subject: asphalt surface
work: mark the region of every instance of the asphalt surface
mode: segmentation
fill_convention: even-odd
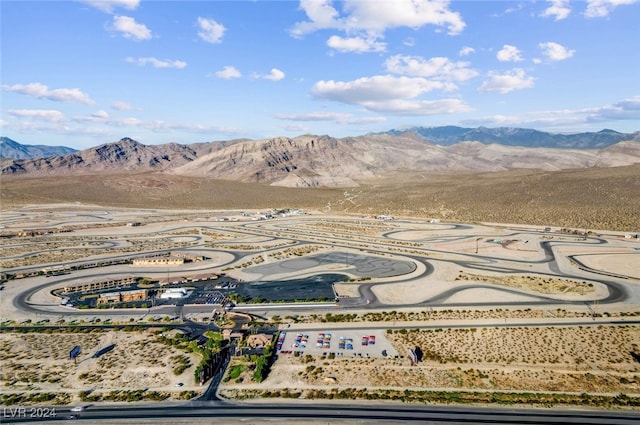
[[[429,256],[438,255],[438,261],[455,265],[468,270],[488,271],[498,274],[514,274],[531,273],[530,265],[545,265],[550,272],[535,271],[537,275],[583,280],[587,277],[562,271],[554,255],[553,247],[568,245],[603,245],[609,243],[605,239],[594,237],[580,237],[572,235],[562,235],[566,240],[539,241],[544,258],[536,259],[498,259],[480,254],[458,252],[451,258],[443,257],[453,252],[426,247],[414,247],[410,248],[423,254],[412,255],[400,252],[401,256],[424,266],[424,272],[418,276],[402,277],[413,270],[406,265],[412,262],[364,255],[335,252],[285,260],[277,263],[254,266],[247,269],[267,273],[300,272],[306,268],[328,263],[347,263],[351,257],[349,274],[374,276],[397,276],[394,282],[401,283],[423,278],[433,273],[434,268]],[[506,294],[522,296],[522,292],[508,288],[478,284],[456,286],[427,299],[401,304],[388,305],[378,300],[372,288],[390,283],[361,283],[359,290],[360,296],[341,300],[339,305],[324,304],[321,310],[348,309],[372,309],[416,307],[517,307],[541,305],[583,305],[587,302],[597,302],[602,305],[627,301],[629,297],[624,285],[614,280],[622,276],[594,271],[578,264],[578,270],[592,274],[591,279],[606,286],[609,295],[601,299],[575,301],[558,299],[550,296],[527,294],[528,300],[488,301],[453,303],[448,300],[459,293],[471,289],[483,288]],[[289,222],[273,221],[265,228],[265,222],[234,223],[234,227],[224,227],[224,231],[249,236],[289,238],[296,241],[295,245],[306,244],[318,244],[318,235],[306,228],[293,228]],[[56,306],[37,305],[28,301],[32,294],[53,285],[60,285],[70,279],[63,278],[42,284],[19,294],[12,300],[15,308],[32,313],[90,316],[98,313],[91,311],[73,310]],[[388,244],[384,239],[365,250],[373,254],[389,255],[389,250],[397,249],[393,236],[398,232],[411,232],[407,228],[383,233],[381,237],[389,239]],[[337,248],[352,248],[353,236],[323,235],[323,240]],[[469,240],[469,235],[440,236],[434,235],[416,241],[430,244],[460,240]],[[440,222],[436,230],[470,230],[472,226]],[[224,250],[233,257],[227,264],[231,264],[257,251],[242,251]],[[528,236],[540,236],[541,232],[515,231],[501,236],[505,239]],[[184,314],[204,312],[201,306],[188,305],[184,307]],[[111,311],[101,310],[99,314],[106,316],[139,313],[130,311]],[[194,236],[192,249],[204,247],[201,237]],[[153,310],[153,314],[170,314],[171,307],[163,307]],[[164,231],[176,231],[193,226],[168,226]],[[91,277],[112,276],[112,272],[98,272]],[[206,230],[220,230],[219,226],[199,226]],[[113,240],[98,240],[105,244],[114,244]],[[298,311],[314,311],[301,305]],[[250,305],[237,308],[255,309]],[[125,257],[116,254],[113,259]],[[398,225],[406,223],[398,219]],[[297,222],[305,224],[306,219]]]
[[[29,415],[29,408],[23,413],[14,407],[4,407],[0,423],[45,423],[59,421],[71,421],[68,416],[77,414],[75,422],[90,423],[98,421],[111,421],[119,423],[133,423],[137,421],[160,424],[175,421],[242,423],[246,421],[272,421],[279,423],[297,419],[335,423],[339,421],[365,423],[380,422],[448,423],[549,424],[640,424],[639,412],[614,412],[610,411],[551,409],[513,409],[466,407],[439,407],[420,405],[369,404],[365,405],[327,404],[321,400],[288,404],[266,401],[262,404],[234,404],[217,400],[214,392],[223,374],[219,373],[212,380],[200,400],[172,405],[160,404],[151,405],[91,406],[78,414],[69,409],[55,407],[56,416],[48,418]],[[528,273],[530,264],[543,264],[548,267],[549,275],[584,280],[585,276],[569,275],[562,271],[554,255],[553,246],[576,243],[576,241],[541,241],[544,258],[533,260],[507,259],[505,265],[498,264],[495,258],[476,254],[458,253],[456,259],[437,259],[472,270],[480,270],[507,274]],[[392,307],[480,306],[485,307],[544,305],[584,305],[585,301],[565,301],[543,296],[533,296],[531,301],[485,302],[453,304],[446,301],[455,294],[466,289],[488,287],[495,291],[520,294],[517,290],[474,284],[447,290],[429,299]],[[360,285],[360,297],[338,304],[330,303],[292,306],[280,304],[237,306],[238,310],[259,311],[297,309],[311,312],[355,309],[382,309],[391,307],[380,302],[372,290],[375,284]],[[13,300],[14,307],[27,312],[71,316],[144,315],[145,311],[77,310],[32,304],[29,299],[36,292],[72,279],[58,278],[19,293]],[[629,298],[624,286],[600,274],[597,281],[607,286],[609,294],[605,299],[598,300],[599,304],[622,302]],[[423,254],[414,256],[402,253],[401,256],[424,264],[424,273],[409,279],[398,278],[397,283],[427,276],[433,272],[433,266],[428,256],[432,254],[450,254],[436,249],[418,248]],[[323,237],[325,244],[352,249],[353,240],[346,237]],[[253,223],[224,231],[253,235],[274,233],[257,229]],[[299,244],[317,244],[317,235],[295,232],[295,238]],[[376,245],[377,249],[366,249],[371,253],[389,255],[389,250],[397,248],[395,244],[382,242]],[[182,313],[211,312],[212,306],[182,306]],[[549,324],[520,323],[514,322],[486,325],[492,327],[545,326]],[[165,306],[151,310],[149,314],[174,314],[180,307]],[[639,320],[610,320],[593,324],[638,324]],[[255,252],[240,252],[226,251],[233,255],[231,263]],[[596,245],[606,244],[606,239],[588,238],[579,242]],[[412,328],[448,327],[441,324],[426,324]],[[190,323],[185,326],[197,330],[204,330],[203,325]],[[582,321],[562,323],[565,326],[588,324]],[[95,276],[109,276],[114,273],[96,271]],[[460,229],[470,229],[465,225],[453,225]],[[283,229],[281,237],[287,238],[287,229]],[[219,230],[216,225],[202,229]],[[425,241],[435,242],[436,238],[425,238]],[[192,226],[176,226],[175,230]],[[389,322],[383,327],[393,327]],[[468,327],[480,327],[476,323]],[[221,370],[226,367],[227,357]],[[367,329],[363,326],[354,329]],[[126,257],[121,255],[112,258]]]
[[[260,423],[268,422],[283,423],[293,420],[305,419],[327,423],[369,423],[392,422],[409,423],[486,424],[525,424],[534,425],[569,424],[600,425],[604,424],[637,425],[639,416],[637,412],[620,412],[589,410],[547,409],[525,409],[435,406],[415,405],[367,404],[319,404],[314,401],[309,402],[293,403],[235,404],[219,402],[188,402],[183,404],[170,406],[90,406],[80,413],[72,412],[67,408],[56,409],[56,416],[48,418],[30,417],[28,408],[24,415],[14,411],[5,410],[2,423],[7,424],[30,423],[49,423],[61,421],[70,421],[69,415],[77,415],[76,423],[88,423],[107,421],[113,421],[119,423],[173,423],[177,420],[188,421],[195,423],[245,423],[249,420],[256,420]]]

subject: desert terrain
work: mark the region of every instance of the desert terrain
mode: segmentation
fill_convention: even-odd
[[[357,187],[343,188],[320,187],[316,188],[294,188],[190,176],[169,175],[160,173],[74,175],[54,177],[2,176],[0,195],[4,208],[29,204],[79,202],[98,205],[140,208],[184,209],[200,210],[213,209],[266,209],[275,206],[286,207],[290,206],[336,214],[386,214],[405,217],[430,218],[463,222],[523,223],[534,225],[566,227],[590,230],[603,229],[635,232],[640,222],[640,165],[622,167],[596,168],[556,171],[516,170],[487,173],[457,173],[397,172],[382,179],[371,178],[359,181]]]
[[[45,401],[52,404],[70,404],[93,401],[123,401],[187,399],[202,391],[202,387],[195,383],[193,371],[200,360],[198,355],[160,342],[155,331],[121,331],[68,329],[23,333],[0,332],[0,349],[2,402],[6,405],[39,402]],[[80,346],[82,351],[74,361],[68,355],[75,346]]]
[[[233,311],[255,314],[252,325],[288,333],[283,347],[277,350],[265,380],[255,380],[256,355],[232,356],[217,393],[233,401],[278,398],[369,398],[437,403],[460,402],[486,403],[492,401],[529,405],[562,404],[625,408],[637,406],[640,389],[640,324],[637,239],[622,231],[593,231],[521,224],[463,223],[431,219],[377,217],[311,210],[274,214],[274,210],[180,210],[119,208],[75,202],[70,204],[22,205],[2,210],[2,265],[11,279],[3,283],[0,305],[3,321],[0,336],[1,381],[4,404],[146,401],[195,399],[207,388],[195,381],[194,373],[202,358],[203,348],[180,338],[168,344],[161,323],[152,331],[139,327],[156,321],[198,323],[198,329],[221,330],[209,320],[215,307],[188,302],[180,311],[170,306],[86,310],[62,306],[52,288],[138,274],[147,280],[167,278],[167,268],[107,262],[111,259],[161,252],[202,254],[207,260],[171,266],[171,275],[182,277],[223,274],[240,285],[267,280],[283,281],[340,272],[346,279],[331,286],[341,301],[295,305],[238,303]],[[60,275],[46,273],[61,265],[104,262],[98,267],[71,269]],[[335,335],[330,350],[312,348],[319,333]],[[309,348],[293,348],[296,333],[309,334]],[[86,328],[107,322],[131,325],[125,330]],[[353,340],[353,351],[336,348],[340,335]],[[68,355],[75,344],[83,347],[76,364]],[[376,344],[360,345],[360,336],[376,336]],[[417,355],[414,365],[408,359],[412,349]]]
[[[462,329],[404,329],[388,330],[385,337],[398,353],[405,353],[401,358],[379,356],[378,346],[372,355],[353,357],[347,352],[345,356],[280,355],[268,379],[257,385],[245,374],[223,384],[221,394],[236,397],[271,396],[268,394],[296,393],[298,398],[341,398],[335,393],[346,390],[367,399],[385,391],[401,392],[409,389],[413,391],[487,393],[541,393],[540,401],[550,394],[637,394],[640,389],[640,364],[630,353],[636,353],[640,347],[640,328],[636,325],[615,328],[598,326],[534,328],[530,327],[498,328],[486,327]],[[409,359],[409,349],[421,350],[420,360],[412,365]]]

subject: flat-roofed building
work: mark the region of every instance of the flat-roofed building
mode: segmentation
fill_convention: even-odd
[[[180,299],[188,297],[191,293],[184,288],[170,288],[163,292],[160,296],[161,299]]]
[[[134,277],[127,277],[120,279],[113,279],[105,281],[101,281],[91,282],[79,285],[73,286],[65,287],[63,291],[66,294],[80,292],[96,292],[101,290],[118,288],[125,287],[129,287],[138,280]]]
[[[157,257],[149,257],[137,258],[132,261],[133,265],[138,266],[157,266],[176,265],[180,265],[184,264],[185,260],[184,258],[173,256],[159,256]]]
[[[99,295],[97,302],[98,305],[113,303],[125,302],[138,301],[147,299],[147,291],[143,289],[137,290],[114,292],[104,293]]]

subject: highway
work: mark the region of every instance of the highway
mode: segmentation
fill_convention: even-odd
[[[524,409],[485,407],[374,404],[320,404],[314,401],[305,401],[298,403],[280,403],[275,400],[257,404],[233,404],[219,401],[207,402],[187,402],[179,405],[165,406],[142,405],[138,406],[122,405],[106,407],[100,406],[90,406],[80,413],[72,412],[67,408],[56,409],[56,416],[46,419],[30,417],[28,408],[24,415],[4,409],[2,420],[3,424],[34,423],[46,423],[69,420],[69,415],[79,415],[73,422],[80,423],[93,423],[99,421],[113,421],[119,423],[139,423],[170,424],[180,420],[190,423],[245,423],[250,420],[257,420],[261,423],[269,422],[282,423],[289,421],[328,423],[373,423],[390,422],[394,423],[501,424],[517,424],[542,425],[565,424],[601,425],[605,424],[636,425],[640,417],[638,412],[622,411],[579,410],[559,409]]]

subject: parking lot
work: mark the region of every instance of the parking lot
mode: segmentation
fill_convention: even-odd
[[[303,355],[324,356],[332,354],[336,356],[367,357],[389,357],[393,358],[400,355],[406,355],[406,353],[398,353],[386,338],[384,330],[353,330],[343,329],[338,331],[328,330],[300,331],[283,331],[278,338],[277,354],[291,354],[298,353]]]
[[[196,304],[222,304],[226,298],[224,294],[217,290],[203,290],[195,292],[191,298],[189,299],[189,303]]]

